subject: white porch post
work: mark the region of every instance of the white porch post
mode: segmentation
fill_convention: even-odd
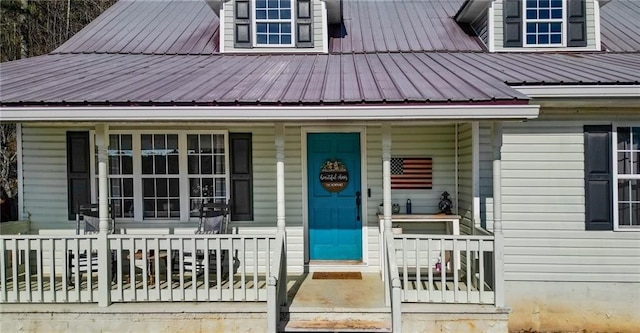
[[[494,283],[495,303],[496,307],[505,307],[504,277],[504,242],[502,218],[501,195],[501,159],[502,137],[502,124],[496,121],[493,125],[493,202],[493,230],[495,238],[494,259],[495,270]]]
[[[383,204],[384,226],[384,232],[391,232],[392,224],[391,217],[392,213],[391,190],[391,170],[390,166],[391,154],[391,130],[389,124],[383,124],[382,129],[382,148],[383,170]]]
[[[96,126],[96,145],[98,149],[98,193],[99,215],[99,223],[100,233],[107,233],[109,226],[108,197],[108,188],[107,165],[108,158],[107,154],[108,144],[108,125],[100,124]]]
[[[107,162],[108,158],[107,154],[108,144],[108,125],[100,124],[95,126],[96,138],[96,145],[98,149],[98,176],[99,180],[98,184],[99,224],[99,233],[96,246],[98,255],[98,272],[100,272],[98,279],[98,304],[103,307],[111,304],[110,296],[111,268],[111,255],[108,242],[107,235],[109,227],[108,187],[107,168]]]
[[[275,125],[275,135],[276,157],[276,190],[277,212],[277,228],[278,232],[285,232],[286,227],[285,214],[285,184],[284,177],[285,179],[284,164],[285,157],[284,150],[284,132],[285,132],[283,123],[279,123]]]

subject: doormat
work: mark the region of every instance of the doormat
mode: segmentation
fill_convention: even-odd
[[[362,276],[360,272],[314,272],[312,278],[315,279],[348,279],[361,280]]]

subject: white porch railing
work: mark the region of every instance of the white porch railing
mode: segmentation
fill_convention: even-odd
[[[91,303],[169,301],[267,301],[267,277],[272,275],[272,257],[278,246],[275,235],[123,235],[116,234],[69,236],[23,235],[0,236],[0,303]],[[82,267],[81,261],[90,262],[99,255],[103,247],[109,262],[92,275],[82,271],[92,271]],[[197,264],[186,265],[191,257]]]
[[[431,303],[486,304],[494,304],[496,283],[503,283],[494,279],[495,243],[493,235],[474,236],[468,235],[455,236],[449,235],[425,235],[402,234],[394,235],[395,257],[402,287],[402,302]]]
[[[274,333],[278,332],[278,327],[280,320],[281,306],[286,306],[287,302],[287,275],[286,238],[286,234],[283,232],[279,232],[276,239],[276,248],[273,265],[274,269],[270,272],[272,273],[268,278],[268,285],[267,290],[268,294],[267,303],[267,313],[268,319],[267,332]]]
[[[384,280],[385,284],[385,295],[386,305],[391,307],[392,323],[392,332],[401,333],[402,329],[401,315],[402,287],[398,271],[398,267],[395,253],[396,253],[393,236],[388,232],[384,234],[385,245],[387,249],[385,252],[385,267],[386,267]]]

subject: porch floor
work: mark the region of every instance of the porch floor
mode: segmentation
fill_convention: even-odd
[[[384,291],[384,287],[379,273],[362,273],[362,279],[313,279],[313,274],[308,274],[304,274],[295,276],[289,276],[288,281],[288,302],[290,311],[318,309],[329,310],[348,309],[352,311],[356,309],[360,310],[371,309],[379,310],[385,308]]]

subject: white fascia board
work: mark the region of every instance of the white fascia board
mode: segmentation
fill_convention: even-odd
[[[559,86],[512,86],[512,88],[521,93],[526,95],[531,98],[561,98],[565,97],[569,98],[574,97],[604,98],[619,97],[640,97],[640,85],[563,85]]]
[[[307,106],[288,107],[278,106],[244,107],[157,106],[141,107],[0,107],[0,118],[4,121],[198,121],[205,120],[228,121],[275,121],[336,120],[430,120],[453,119],[529,119],[538,117],[540,105],[516,104],[518,105],[488,105],[450,106],[446,105],[432,106]]]

